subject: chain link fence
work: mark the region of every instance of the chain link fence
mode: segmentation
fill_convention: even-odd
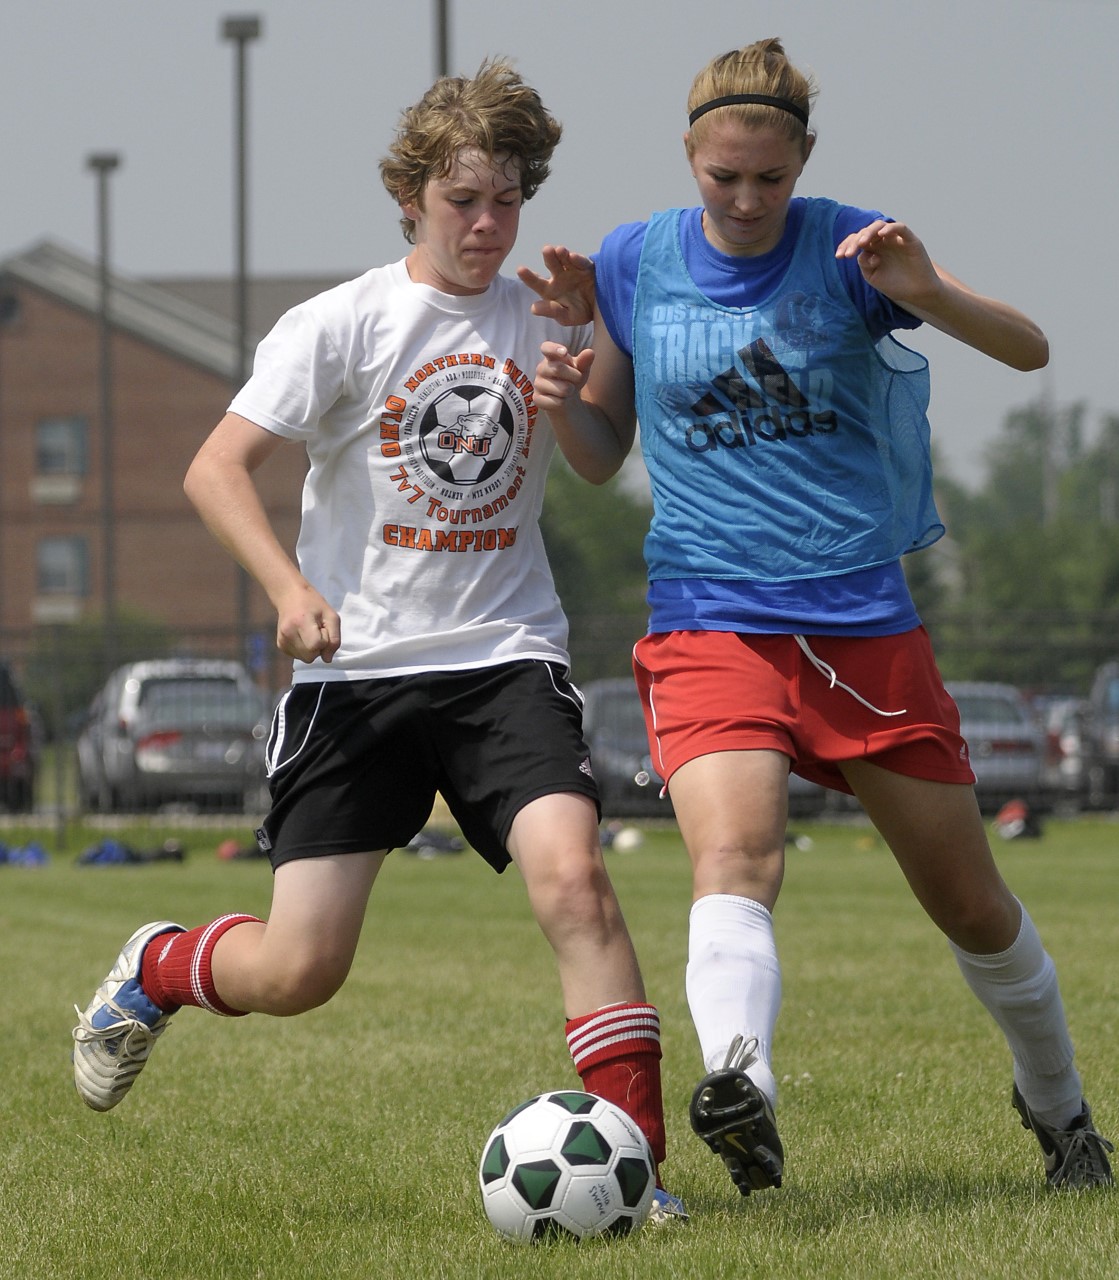
[[[0,824],[38,824],[61,842],[74,827],[111,829],[125,820],[157,844],[161,831],[188,821],[217,828],[242,827],[248,837],[268,802],[263,781],[263,738],[277,697],[289,684],[290,664],[263,630],[246,636],[231,629],[172,634],[157,625],[124,618],[110,642],[100,624],[43,627],[31,632],[0,632],[0,668],[10,673],[22,699],[12,715],[0,706]],[[152,660],[237,665],[256,700],[245,695],[241,709],[256,710],[252,724],[235,723],[233,700],[223,703],[213,686],[206,690],[208,716],[220,722],[218,731],[194,739],[196,751],[217,767],[252,754],[251,785],[219,786],[136,790],[110,784],[98,787],[80,753],[95,712],[105,714],[97,699],[115,669],[126,663]],[[1119,655],[1119,613],[1055,614],[1025,611],[937,615],[926,619],[946,679],[1000,680],[1032,693],[1059,693],[1083,698],[1098,667]],[[570,645],[575,683],[629,675],[631,647],[645,626],[644,613],[625,610],[612,615],[571,613]],[[148,765],[171,772],[188,751],[174,725],[153,722],[143,745]],[[30,782],[25,792],[10,781],[21,748],[29,758]],[[179,712],[201,714],[197,707],[179,705]]]
[[[101,832],[108,848],[114,837],[127,830],[130,850],[146,860],[175,855],[172,837],[185,827],[235,834],[247,849],[267,803],[263,750],[275,700],[289,682],[290,664],[263,634],[216,630],[174,635],[154,624],[132,625],[122,618],[110,638],[100,624],[41,627],[32,632],[0,632],[0,675],[14,692],[5,708],[0,677],[0,845],[6,844],[5,832],[37,830],[54,850],[67,850]]]

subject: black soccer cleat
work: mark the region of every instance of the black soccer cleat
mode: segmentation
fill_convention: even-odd
[[[1047,1181],[1051,1187],[1079,1190],[1112,1184],[1113,1178],[1107,1154],[1114,1151],[1113,1144],[1099,1134],[1093,1126],[1090,1109],[1084,1101],[1080,1115],[1064,1130],[1056,1129],[1035,1118],[1015,1084],[1011,1101],[1021,1117],[1022,1125],[1034,1133],[1042,1149]]]
[[[781,1185],[784,1157],[772,1107],[743,1069],[755,1060],[756,1038],[745,1041],[739,1034],[732,1042],[723,1068],[707,1075],[696,1085],[689,1112],[692,1129],[722,1159],[741,1194]]]

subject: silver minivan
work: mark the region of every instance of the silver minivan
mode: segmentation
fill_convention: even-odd
[[[130,663],[115,670],[92,701],[77,741],[79,799],[86,810],[129,811],[182,802],[198,808],[246,809],[259,805],[264,783],[264,751],[272,705],[238,661],[175,658]]]
[[[1045,732],[1023,693],[1014,685],[998,682],[946,682],[946,687],[959,709],[962,735],[968,743],[971,766],[976,776],[976,796],[983,811],[995,810],[1008,800],[1021,799],[1038,809],[1048,808],[1052,797],[1047,788],[1044,774],[1046,751]]]

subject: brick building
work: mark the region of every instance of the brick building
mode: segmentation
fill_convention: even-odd
[[[116,608],[158,619],[175,634],[237,632],[245,622],[271,640],[275,615],[256,583],[245,584],[232,560],[207,532],[183,495],[182,478],[199,445],[226,410],[237,364],[233,284],[226,280],[139,281],[113,276],[109,287],[112,510],[106,513],[103,488],[104,426],[101,420],[101,324],[99,272],[95,263],[48,241],[0,263],[0,637],[5,647],[19,649],[37,626],[104,617],[106,600],[106,546],[113,547],[112,597]],[[284,545],[294,546],[306,454],[295,445],[281,448],[257,474],[263,501]],[[250,284],[250,330],[259,337],[289,306],[339,281],[335,278],[254,280]]]

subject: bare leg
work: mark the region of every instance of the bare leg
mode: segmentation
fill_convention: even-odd
[[[772,917],[783,879],[789,759],[772,749],[712,753],[690,761],[673,775],[669,787],[693,868],[693,901],[689,923],[689,954],[686,980],[689,1005],[708,1073],[696,1085],[689,1111],[692,1128],[721,1158],[741,1194],[781,1185],[784,1155],[773,1112],[778,1087],[772,1067],[772,1044],[781,1001],[781,978]]]
[[[922,907],[942,932],[962,950],[978,954],[998,953],[1012,946],[1021,925],[1021,909],[995,864],[972,787],[908,778],[860,760],[844,765],[844,773],[874,825],[883,836]]]
[[[296,860],[280,866],[275,873],[272,906],[267,923],[245,923],[229,930],[217,941],[211,963],[214,984],[221,999],[233,1009],[284,1016],[297,1014],[325,1003],[342,986],[352,964],[372,886],[386,855],[383,851]]]
[[[1031,919],[1005,883],[995,863],[971,787],[904,778],[863,762],[847,766],[847,776],[877,827],[882,832],[922,906],[948,938],[965,981],[1002,1030],[1013,1056],[1015,1084],[1035,1117],[1061,1130],[1079,1115],[1082,1104],[1081,1085],[1055,969]]]
[[[642,1129],[649,1141],[658,1170],[666,1151],[660,1072],[661,1052],[659,1014],[645,999],[645,991],[632,943],[603,860],[594,805],[584,796],[560,793],[542,797],[525,806],[513,822],[508,849],[524,878],[532,910],[555,954],[567,1015],[565,1031],[570,1052],[585,1089],[621,1106]]]
[[[509,852],[524,879],[533,913],[555,954],[566,1009],[569,1018],[616,1002],[645,1000],[644,986],[630,937],[605,866],[598,837],[596,809],[587,797],[564,793],[544,796],[528,804],[516,816],[509,836]]]
[[[755,900],[772,912],[782,883],[784,864],[784,839],[787,816],[788,757],[772,750],[717,752],[691,760],[674,773],[669,788],[681,832],[693,866],[693,901],[710,894],[732,894]]]

